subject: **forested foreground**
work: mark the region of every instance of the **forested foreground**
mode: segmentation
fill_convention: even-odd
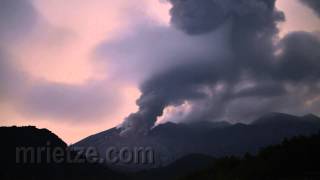
[[[196,173],[192,174],[180,179],[189,180],[197,179],[206,180],[248,180],[300,180],[307,179],[311,180],[320,179],[320,133],[317,134],[310,137],[304,137],[302,136],[293,138],[289,140],[285,140],[279,145],[270,146],[263,149],[255,156],[248,154],[241,158],[233,157],[227,157],[216,160],[212,166]]]

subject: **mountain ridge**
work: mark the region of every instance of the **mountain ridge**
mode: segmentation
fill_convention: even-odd
[[[304,116],[300,117],[281,113],[273,113],[273,114],[261,117],[251,124],[229,124],[220,128],[206,125],[200,125],[198,126],[186,124],[176,124],[172,123],[166,124],[162,124],[151,129],[149,133],[144,135],[125,137],[120,135],[120,130],[116,128],[112,128],[108,130],[89,137],[75,144],[75,146],[84,147],[96,147],[100,154],[104,154],[108,147],[151,147],[155,150],[156,158],[156,163],[151,166],[134,166],[128,165],[128,169],[140,170],[158,167],[167,165],[184,156],[191,154],[202,154],[215,157],[219,157],[231,155],[242,155],[248,152],[255,153],[262,147],[274,144],[280,143],[284,138],[288,138],[299,135],[308,135],[317,132],[320,128],[320,123],[315,116]],[[119,169],[126,171],[127,164],[124,169]],[[117,168],[117,165],[110,166]]]

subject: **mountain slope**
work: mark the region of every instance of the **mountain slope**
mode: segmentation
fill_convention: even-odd
[[[209,167],[213,164],[215,160],[213,157],[199,154],[193,154],[181,158],[167,166],[148,170],[146,171],[139,172],[130,176],[134,179],[140,180],[145,179],[161,180],[166,179],[176,179],[180,177],[184,177],[186,174],[195,173],[201,170]]]
[[[81,141],[74,145],[80,147],[95,147],[99,150],[100,154],[104,154],[109,147],[115,147],[120,149],[123,147],[152,147],[155,153],[155,163],[145,165],[129,164],[111,164],[115,168],[121,167],[121,170],[138,170],[165,166],[184,156],[192,154],[202,154],[216,157],[220,157],[228,155],[244,155],[246,152],[255,153],[262,147],[274,144],[280,143],[284,138],[288,138],[299,135],[309,135],[317,132],[320,128],[320,121],[314,116],[306,116],[300,117],[284,114],[275,113],[262,117],[253,123],[248,125],[242,124],[238,124],[221,126],[197,124],[176,124],[172,123],[162,124],[152,129],[148,134],[141,136],[131,136],[129,137],[121,136],[119,130],[115,128],[109,130],[92,136]]]

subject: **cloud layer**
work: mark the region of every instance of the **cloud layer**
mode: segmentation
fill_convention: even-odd
[[[125,0],[113,1],[87,0],[68,1],[58,0],[54,1],[36,0],[0,0],[0,105],[7,105],[23,118],[34,119],[49,119],[54,123],[61,124],[62,120],[70,123],[83,122],[90,122],[103,119],[110,120],[109,116],[121,109],[126,113],[133,109],[125,105],[128,101],[136,98],[137,94],[126,89],[139,85],[142,94],[137,103],[139,111],[128,116],[122,127],[124,132],[147,132],[164,113],[167,120],[181,122],[202,120],[207,121],[227,120],[247,122],[259,115],[273,111],[293,113],[319,113],[319,47],[319,34],[303,32],[293,32],[279,40],[277,25],[285,21],[284,14],[275,8],[275,0],[171,0],[166,4],[161,4],[157,1],[142,0],[130,1]],[[305,4],[317,11],[318,7],[316,1],[303,0]],[[167,24],[167,9],[170,5],[171,23]]]
[[[123,101],[121,94],[120,83],[112,83],[106,79],[97,80],[93,79],[89,79],[80,84],[75,84],[51,81],[47,79],[35,77],[26,71],[23,66],[29,63],[35,66],[32,61],[36,55],[26,53],[21,57],[17,51],[20,47],[20,44],[26,43],[31,49],[36,47],[34,37],[40,34],[41,38],[45,38],[53,49],[54,43],[50,40],[56,35],[61,39],[61,31],[55,31],[60,28],[50,25],[29,0],[1,0],[0,11],[0,37],[1,41],[0,48],[0,96],[1,104],[8,104],[18,113],[25,117],[51,119],[58,121],[83,122],[88,122],[103,119],[116,112],[115,106],[119,106]],[[56,58],[56,63],[60,60]],[[57,44],[62,46],[65,44]],[[48,61],[44,58],[43,61]]]
[[[167,44],[176,43],[176,49],[157,42],[161,42],[164,36],[160,32],[151,36],[155,45],[148,42],[154,56],[149,55],[147,59],[142,58],[142,63],[147,63],[153,59],[159,60],[154,66],[162,66],[162,62],[172,62],[170,65],[147,76],[140,86],[142,94],[138,101],[139,111],[128,116],[122,125],[123,133],[146,133],[163,113],[166,108],[173,107],[179,108],[187,103],[191,106],[183,119],[172,115],[171,120],[179,119],[184,121],[205,120],[227,120],[247,122],[262,114],[274,111],[293,113],[306,113],[310,112],[319,113],[317,108],[319,91],[319,58],[320,40],[318,35],[305,32],[294,32],[279,40],[277,24],[285,20],[284,14],[276,9],[274,0],[219,0],[215,1],[207,0],[202,1],[192,0],[171,0],[172,8],[170,12],[172,26],[187,34],[185,42],[183,38],[168,40]],[[193,51],[179,51],[186,42],[195,49],[205,47],[211,49],[195,55]],[[126,49],[130,55],[144,54],[149,54],[149,51],[140,51],[130,45],[131,39],[125,39],[129,44]],[[202,37],[206,37],[198,45],[196,40]],[[139,46],[139,41],[134,44]],[[216,39],[221,36],[225,38]],[[147,43],[143,40],[141,44]],[[215,53],[210,54],[210,50]]]

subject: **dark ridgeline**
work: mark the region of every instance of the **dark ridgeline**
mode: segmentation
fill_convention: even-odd
[[[63,150],[65,154],[69,153],[72,160],[76,157],[76,153],[68,150],[66,143],[53,133],[46,129],[38,129],[32,126],[26,127],[0,127],[0,140],[1,144],[0,153],[1,158],[0,167],[0,179],[3,180],[48,180],[75,179],[79,180],[84,179],[119,179],[119,175],[105,167],[95,164],[91,164],[85,161],[82,163],[67,163],[67,158],[62,162],[53,162],[53,159],[49,160],[46,159],[52,155],[54,149],[59,149]],[[20,154],[21,158],[19,163],[17,163],[16,148],[24,148],[22,147],[30,148],[34,148],[35,151],[39,148],[46,148],[41,155],[41,160],[37,161],[40,158],[36,157],[35,161],[31,162],[31,157],[28,153],[28,160],[24,163],[22,154]],[[47,156],[48,151],[50,155]]]
[[[283,179],[298,180],[307,178],[312,180],[319,179],[320,168],[319,164],[320,160],[320,119],[313,115],[300,117],[283,114],[275,113],[260,118],[250,125],[238,124],[233,125],[225,123],[213,123],[204,122],[193,124],[176,124],[170,123],[161,125],[155,128],[145,137],[139,137],[144,143],[146,138],[150,136],[158,137],[153,139],[173,146],[170,153],[177,151],[181,153],[179,157],[162,166],[137,172],[117,172],[103,164],[94,164],[87,161],[80,163],[70,163],[66,161],[59,163],[49,162],[16,164],[16,147],[39,147],[62,148],[65,152],[69,152],[73,159],[76,155],[61,139],[46,129],[38,129],[34,127],[0,127],[0,137],[2,144],[1,151],[1,161],[0,180],[25,179],[50,179],[54,180],[59,179],[132,179],[136,180],[163,179],[186,179],[243,180],[262,180],[266,179],[274,180]],[[119,133],[115,128],[106,132],[115,134]],[[41,158],[46,159],[48,150],[47,148]],[[91,136],[90,140],[100,141],[96,136]],[[196,139],[187,139],[197,135]],[[201,146],[193,140],[200,141]],[[97,137],[105,136],[104,132]],[[211,155],[205,152],[216,152]],[[104,139],[109,142],[111,137]],[[206,149],[201,148],[207,143]],[[249,154],[244,152],[254,152]],[[203,138],[201,142],[199,137]],[[168,154],[172,156],[177,154]]]
[[[320,128],[320,119],[313,115],[309,115],[301,117],[278,113],[274,113],[263,116],[250,124],[235,124],[208,122],[200,122],[189,124],[180,124],[168,123],[159,125],[152,129],[149,133],[144,135],[128,136],[122,136],[120,130],[115,128],[93,135],[73,145],[81,147],[96,147],[101,154],[104,154],[110,146],[120,147],[151,147],[154,149],[156,162],[152,164],[152,168],[163,167],[185,156],[192,154],[202,154],[218,158],[225,156],[238,155],[240,156],[246,153],[256,153],[261,148],[269,145],[281,143],[284,138],[288,138],[300,135],[310,135],[318,132]],[[123,171],[132,170],[138,171],[150,168],[150,164],[138,166],[135,164],[130,164],[119,167]],[[112,165],[113,168],[118,168],[117,165]]]

